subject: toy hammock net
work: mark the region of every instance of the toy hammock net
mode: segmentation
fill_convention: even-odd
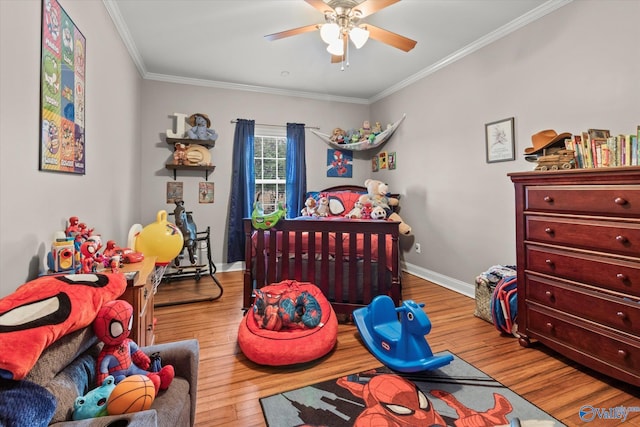
[[[370,142],[367,140],[354,143],[349,143],[339,144],[336,142],[331,140],[331,136],[312,129],[310,131],[320,138],[325,142],[332,147],[344,150],[362,151],[372,149],[378,147],[388,140],[405,118],[407,114],[404,114],[400,119],[392,124],[385,130],[376,136],[374,140]]]

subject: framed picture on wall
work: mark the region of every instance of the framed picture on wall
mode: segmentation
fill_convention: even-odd
[[[199,182],[199,203],[214,203],[214,183],[208,182]]]
[[[376,155],[374,155],[371,160],[372,164],[372,172],[377,172],[379,169],[378,156]]]
[[[85,174],[85,86],[86,76],[85,71],[86,39],[62,7],[57,0],[42,0],[42,17],[40,101],[40,127],[39,170],[46,171]]]
[[[485,124],[486,157],[486,162],[490,163],[515,160],[514,117],[490,123]]]
[[[381,152],[380,152],[378,156],[379,158],[379,162],[378,160],[379,165],[379,169],[387,169],[387,152],[385,151]]]
[[[166,201],[168,204],[183,200],[183,182],[170,181],[172,182],[167,182],[166,195]]]
[[[389,152],[387,158],[388,168],[389,170],[393,170],[396,169],[396,152]]]
[[[331,149],[327,149],[327,177],[332,177],[351,178],[353,171],[353,153],[351,150]]]

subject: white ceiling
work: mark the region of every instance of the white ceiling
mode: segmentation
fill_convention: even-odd
[[[323,14],[302,0],[102,0],[109,12],[143,77],[147,79],[269,92],[363,103],[370,103],[551,12],[572,0],[403,0],[366,17],[363,21],[418,41],[416,47],[407,53],[371,39],[358,51],[350,44],[349,57],[350,66],[341,71],[341,64],[331,64],[325,45],[316,31],[274,41],[265,40],[265,35],[308,25],[324,23]]]

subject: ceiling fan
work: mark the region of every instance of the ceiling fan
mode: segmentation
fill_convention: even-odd
[[[348,38],[352,41],[356,48],[361,48],[369,38],[376,40],[407,52],[414,48],[417,42],[408,38],[372,25],[360,22],[360,20],[384,8],[396,3],[401,0],[330,0],[326,1],[320,0],[304,0],[309,4],[324,14],[325,23],[309,25],[264,36],[272,41],[313,31],[320,30],[321,39],[328,44],[327,50],[331,55],[331,63],[343,62],[348,51]]]

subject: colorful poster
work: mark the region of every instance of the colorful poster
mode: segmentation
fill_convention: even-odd
[[[85,174],[85,111],[84,107],[85,65],[85,52],[86,40],[70,18],[56,0],[42,0],[41,86],[41,129],[39,170],[81,174]]]
[[[333,177],[350,178],[352,177],[353,159],[353,152],[350,150],[328,149],[327,152],[327,177]]]

